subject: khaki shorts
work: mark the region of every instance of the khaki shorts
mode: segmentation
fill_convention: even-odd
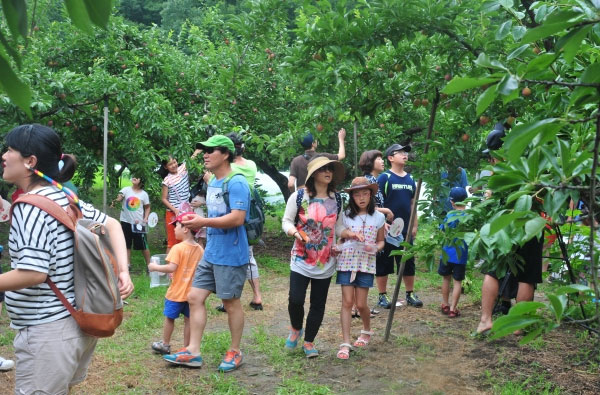
[[[67,394],[70,387],[83,381],[86,377],[88,368],[97,342],[97,338],[87,335],[81,331],[75,320],[70,316],[64,319],[45,324],[31,326],[18,331],[13,342],[16,357],[15,394],[47,393],[52,394]]]
[[[253,246],[249,246],[249,262],[246,277],[249,280],[256,279],[254,278],[259,278],[258,266],[253,254]]]

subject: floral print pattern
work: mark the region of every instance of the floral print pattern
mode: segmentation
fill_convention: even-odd
[[[335,226],[337,219],[337,205],[335,199],[321,199],[315,198],[308,201],[303,201],[301,206],[298,211],[298,221],[296,228],[300,231],[305,232],[309,240],[305,243],[296,240],[291,254],[302,259],[305,264],[313,266],[317,265],[322,266],[328,263],[331,253],[331,248],[334,242]]]

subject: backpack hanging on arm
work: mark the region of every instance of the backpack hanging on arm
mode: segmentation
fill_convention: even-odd
[[[263,201],[255,187],[249,185],[250,189],[249,216],[249,219],[244,221],[244,226],[246,230],[249,245],[257,244],[260,240],[264,230],[265,217],[263,209],[264,205]],[[229,202],[229,197],[228,184],[231,179],[232,178],[237,175],[244,177],[242,174],[237,173],[233,173],[225,179],[222,186],[223,194],[223,198],[227,206],[230,207]]]
[[[96,221],[82,218],[82,213],[78,206],[69,198],[69,206],[66,211],[54,201],[44,196],[32,194],[19,196],[11,208],[11,215],[16,203],[26,203],[37,207],[50,215],[74,233],[74,274],[75,306],[72,305],[49,277],[45,281],[76,321],[84,333],[97,337],[111,337],[122,321],[123,315],[123,305],[118,286],[118,276],[119,270],[106,228],[100,223]]]

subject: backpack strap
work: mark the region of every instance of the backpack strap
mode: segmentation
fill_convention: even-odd
[[[386,172],[381,173],[386,175],[387,179],[384,186],[384,192],[383,190],[384,199],[387,198],[387,192],[388,184],[390,176],[390,173],[388,171],[384,171]]]
[[[334,192],[337,206],[337,215],[339,216],[341,212],[342,208],[342,198],[340,193],[336,192]]]
[[[70,230],[75,232],[75,226],[77,219],[81,218],[82,214],[81,213],[73,201],[69,197],[69,206],[68,210],[65,210],[53,200],[45,196],[34,194],[23,194],[17,199],[11,207],[11,218],[15,205],[18,203],[26,203],[34,206],[45,212],[60,222]]]
[[[36,207],[50,215],[70,230],[75,233],[77,219],[81,218],[82,214],[77,205],[70,196],[66,195],[69,200],[69,208],[65,210],[53,200],[45,196],[34,194],[23,194],[17,199],[11,207],[10,213],[12,218],[12,211],[17,203],[25,203]],[[78,313],[73,306],[50,278],[48,274],[44,282],[52,289],[56,296],[71,315],[75,317]]]
[[[294,223],[297,224],[299,219],[299,211],[302,205],[302,202],[304,197],[304,193],[305,189],[303,188],[301,188],[297,190],[296,202],[296,206],[297,210]]]
[[[229,204],[229,196],[228,185],[229,181],[235,176],[238,175],[243,176],[242,174],[234,172],[231,172],[225,179],[222,186],[223,196],[225,202],[228,208],[231,210],[231,208]]]

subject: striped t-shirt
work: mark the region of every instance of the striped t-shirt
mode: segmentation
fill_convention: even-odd
[[[168,187],[168,191],[167,199],[172,206],[179,209],[182,203],[189,201],[190,195],[189,181],[187,169],[185,163],[183,163],[177,168],[177,173],[173,174],[169,173],[164,179],[162,184]]]
[[[37,207],[24,203],[14,204],[8,243],[12,269],[29,270],[48,274],[51,279],[71,303],[75,306],[74,293],[73,262],[74,257],[73,242],[73,233],[57,220]],[[37,285],[15,291],[6,291],[5,296],[6,307],[11,320],[11,327],[15,329],[52,322],[66,317],[70,314],[45,282]],[[65,193],[53,186],[48,186],[29,192],[48,197],[64,208],[69,205]],[[80,201],[84,218],[106,223],[107,215]]]

